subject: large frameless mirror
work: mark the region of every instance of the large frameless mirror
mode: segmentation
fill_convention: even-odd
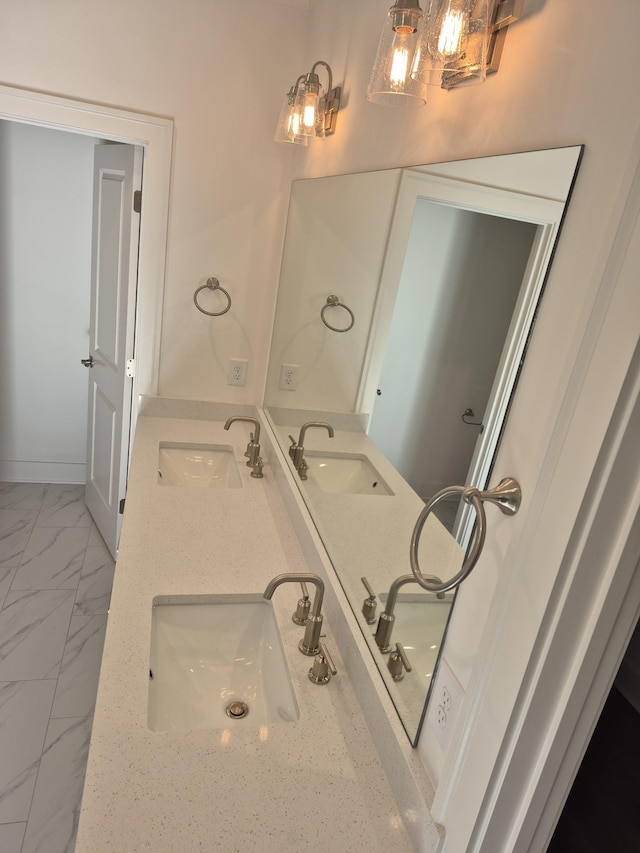
[[[486,487],[582,150],[580,146],[433,165],[293,181],[264,405],[307,505],[412,743],[416,743],[455,594],[429,595],[412,580],[409,559],[410,534],[426,500],[452,484]],[[459,572],[475,521],[466,508],[443,501],[428,519],[419,544],[422,571],[444,580]]]

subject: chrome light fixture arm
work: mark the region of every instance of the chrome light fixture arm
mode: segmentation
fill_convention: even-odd
[[[432,497],[419,515],[412,534],[410,548],[410,563],[412,572],[419,585],[430,592],[442,593],[455,588],[469,575],[479,559],[486,538],[486,519],[483,503],[487,501],[496,505],[506,515],[515,515],[520,507],[521,499],[521,488],[514,478],[505,478],[493,490],[481,491],[474,487],[452,486],[442,490]],[[460,571],[447,581],[438,583],[421,573],[418,558],[418,550],[421,533],[428,516],[439,501],[445,498],[457,494],[476,509],[477,522],[474,532],[473,540]]]

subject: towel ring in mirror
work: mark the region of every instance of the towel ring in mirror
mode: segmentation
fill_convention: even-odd
[[[198,310],[209,316],[221,316],[228,312],[231,306],[231,298],[228,292],[223,288],[221,286],[217,278],[213,277],[210,277],[205,284],[197,288],[193,297],[194,303]],[[227,304],[223,311],[213,312],[205,310],[198,302],[197,297],[199,292],[205,288],[213,291],[217,290],[222,292],[226,296]]]
[[[321,318],[324,325],[331,330],[340,333],[349,331],[354,326],[355,318],[351,309],[343,303],[341,303],[336,295],[331,295],[327,297],[326,302],[321,311]],[[338,328],[331,325],[327,320],[325,316],[325,313],[329,307],[339,307],[345,309],[350,316],[350,324],[343,328]]]
[[[505,478],[493,490],[481,491],[474,487],[452,486],[439,491],[427,503],[418,518],[411,537],[410,554],[411,569],[418,584],[430,592],[445,592],[455,588],[468,576],[478,561],[484,544],[486,532],[486,519],[483,502],[487,501],[496,504],[505,515],[515,515],[520,507],[521,499],[521,488],[514,478]],[[473,540],[460,571],[447,581],[437,583],[422,574],[418,560],[418,549],[421,532],[429,514],[440,500],[456,494],[475,508],[477,515],[477,523],[474,530]]]

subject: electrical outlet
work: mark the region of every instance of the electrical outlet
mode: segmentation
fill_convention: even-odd
[[[464,691],[446,662],[441,660],[438,667],[435,684],[430,697],[427,718],[428,723],[442,751],[443,755],[447,752],[460,711],[464,697]]]
[[[246,383],[248,364],[248,359],[241,359],[231,358],[228,363],[227,384],[238,386],[244,386]]]
[[[296,390],[298,379],[298,365],[288,364],[282,364],[281,367],[279,388],[282,390],[292,391]]]

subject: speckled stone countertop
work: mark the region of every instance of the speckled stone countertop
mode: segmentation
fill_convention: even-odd
[[[300,654],[296,646],[303,630],[290,620],[300,591],[297,585],[285,584],[276,591],[273,602],[300,711],[300,720],[259,728],[248,719],[230,722],[228,729],[177,733],[152,731],[147,726],[148,681],[152,602],[157,595],[260,593],[277,573],[308,571],[277,486],[267,451],[263,480],[252,479],[243,457],[251,425],[237,422],[228,432],[222,429],[225,416],[242,412],[227,406],[219,420],[139,416],[123,528],[113,588],[76,849],[77,853],[211,851],[393,851],[399,853],[416,849],[404,825],[402,811],[388,782],[332,632],[330,620],[325,623],[328,642],[339,672],[326,686],[315,686],[306,678],[312,660]],[[233,445],[243,488],[218,490],[169,487],[157,483],[158,448],[161,441]],[[435,828],[419,849],[435,851],[438,838]]]
[[[391,491],[390,495],[354,494],[322,491],[315,482],[312,472],[307,480],[294,479],[312,513],[316,527],[334,566],[339,568],[342,585],[350,599],[356,617],[380,668],[380,673],[403,716],[408,729],[415,733],[422,715],[428,684],[415,673],[397,683],[393,682],[386,665],[388,658],[380,655],[373,638],[376,625],[367,626],[359,608],[366,595],[361,579],[364,575],[378,595],[382,608],[392,581],[402,575],[411,573],[409,545],[416,520],[425,504],[364,432],[347,423],[348,429],[335,428],[332,438],[323,429],[307,432],[307,459],[312,453],[349,454],[368,458]],[[451,578],[461,569],[464,553],[456,541],[434,514],[429,514],[419,544],[419,561],[424,574],[430,574],[430,566],[436,566],[441,579]],[[404,585],[397,601],[430,600],[434,609],[439,603],[435,596],[429,596],[415,584]],[[289,434],[298,434],[299,422],[273,424],[280,446],[287,453]],[[333,413],[315,413],[320,420],[340,422]],[[287,410],[279,409],[275,414],[286,420]],[[453,594],[445,596],[448,611]],[[287,464],[293,469],[292,461],[286,456]]]

